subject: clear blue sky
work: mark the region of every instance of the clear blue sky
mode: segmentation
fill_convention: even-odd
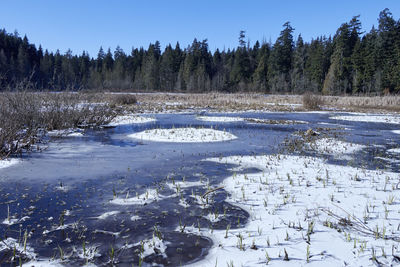
[[[316,36],[333,34],[342,23],[349,21],[355,15],[361,15],[360,19],[364,30],[369,31],[373,24],[377,26],[377,19],[380,11],[388,7],[397,21],[400,15],[400,0],[302,0],[271,1],[267,0],[213,0],[193,1],[189,0],[87,0],[1,0],[0,5],[0,28],[5,28],[8,33],[17,29],[21,36],[26,34],[31,42],[53,52],[58,48],[63,54],[69,47],[76,55],[85,50],[94,58],[101,45],[106,49],[110,47],[113,51],[118,44],[125,52],[130,53],[132,46],[147,48],[149,43],[159,40],[163,49],[169,43],[174,45],[178,40],[183,48],[191,43],[195,37],[201,40],[207,38],[211,50],[237,47],[239,31],[243,29],[252,45],[256,40],[275,41],[285,22],[290,21],[295,30],[295,38],[300,33],[307,42]]]

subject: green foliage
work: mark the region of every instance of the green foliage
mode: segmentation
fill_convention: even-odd
[[[332,38],[321,36],[305,43],[300,34],[295,41],[293,35],[294,28],[287,21],[275,43],[257,42],[251,47],[244,30],[239,32],[238,47],[234,49],[210,51],[207,39],[200,41],[196,39],[186,49],[181,49],[178,42],[174,48],[169,43],[162,52],[160,43],[157,41],[146,49],[133,48],[129,55],[118,46],[113,53],[109,47],[106,53],[101,46],[96,58],[92,58],[85,50],[81,55],[74,55],[70,49],[65,53],[44,51],[41,47],[37,48],[29,42],[26,36],[22,38],[16,32],[12,34],[0,29],[0,90],[19,88],[30,89],[70,90],[89,89],[198,92],[217,91],[233,92],[238,91],[252,91],[302,94],[306,92],[330,94],[383,94],[400,92],[400,21],[396,21],[389,9],[384,9],[379,15],[377,29],[373,28],[367,33],[360,32],[362,26],[358,15],[347,22],[342,24]]]

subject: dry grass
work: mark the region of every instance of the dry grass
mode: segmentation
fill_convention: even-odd
[[[131,105],[125,105],[124,109],[130,109],[135,112],[153,112],[176,111],[196,109],[207,109],[224,112],[235,111],[304,111],[318,109],[338,110],[368,112],[400,112],[400,96],[365,97],[363,96],[318,96],[310,95],[312,102],[310,106],[304,102],[304,97],[297,95],[271,95],[252,93],[244,93],[228,94],[218,93],[196,94],[166,93],[132,93],[136,98],[139,104]],[[112,101],[115,95],[106,93],[108,100],[105,101]]]
[[[272,110],[286,111],[297,110],[301,104],[295,96],[285,95],[278,96],[274,95],[252,94],[225,94],[219,93],[197,94],[174,94],[169,93],[143,94],[138,93],[136,96],[140,105],[137,107],[142,111],[149,111],[156,112],[172,110],[199,109],[208,109],[220,111],[238,111],[261,110]]]
[[[372,97],[362,96],[346,96],[342,97],[338,96],[324,96],[323,98],[325,103],[329,103],[329,106],[339,108],[341,108],[358,111],[358,110],[362,111],[375,110],[389,111],[393,111],[400,112],[400,96],[396,96],[376,96]]]
[[[113,94],[108,96],[108,103],[109,103],[114,106],[121,105],[133,105],[137,103],[137,99],[135,95],[131,94],[126,94],[122,93],[120,94]]]

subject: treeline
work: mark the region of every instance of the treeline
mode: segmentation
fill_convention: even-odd
[[[70,50],[63,54],[58,51],[53,53],[29,43],[27,37],[19,38],[18,33],[10,34],[4,30],[0,31],[0,89],[4,90],[22,87],[31,89],[64,90],[96,89],[111,90],[202,92],[212,91],[235,92],[246,92],[253,91],[271,93],[302,93],[306,91],[328,94],[377,94],[400,93],[400,20],[396,21],[389,10],[386,9],[379,13],[378,28],[373,28],[367,33],[361,31],[361,23],[358,16],[353,17],[349,22],[342,24],[333,37],[319,37],[308,42],[304,42],[300,34],[295,40],[293,36],[293,28],[289,22],[285,23],[281,32],[275,43],[257,42],[253,45],[246,41],[245,31],[240,31],[238,47],[234,49],[210,51],[206,40],[199,41],[195,39],[191,45],[186,48],[181,48],[178,42],[175,46],[168,45],[163,52],[158,41],[146,48],[133,48],[130,54],[126,54],[119,46],[115,51],[100,49],[96,58],[91,58],[87,52],[74,56]]]

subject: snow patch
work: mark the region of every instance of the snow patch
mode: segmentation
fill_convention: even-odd
[[[47,132],[48,135],[52,137],[60,137],[64,136],[73,137],[82,137],[83,135],[82,130],[78,128],[70,128],[68,129],[58,130],[54,130]]]
[[[83,133],[79,132],[73,132],[75,133],[71,133],[66,136],[70,137],[83,137],[84,136]]]
[[[145,130],[145,131],[128,135],[128,137],[147,141],[166,142],[191,143],[202,142],[216,142],[232,140],[237,138],[236,136],[228,132],[222,131],[206,128],[176,128],[174,129],[157,129]]]
[[[330,119],[339,120],[353,121],[364,122],[388,123],[393,124],[400,124],[400,116],[390,115],[380,115],[364,114],[360,114],[358,115],[350,115],[336,116],[330,117]]]
[[[150,255],[155,254],[160,254],[164,257],[167,257],[165,253],[167,246],[169,243],[170,242],[165,242],[157,237],[158,236],[153,236],[153,239],[144,240],[144,241],[138,243],[137,245],[139,245],[143,247],[143,249],[141,257],[144,258]]]
[[[307,124],[309,123],[305,121],[295,120],[275,120],[265,119],[251,118],[247,118],[246,121],[252,124],[280,124],[284,125],[293,124]]]
[[[320,153],[327,154],[332,154],[337,156],[347,154],[352,154],[364,148],[365,148],[365,146],[360,144],[350,143],[339,140],[332,138],[321,138],[323,139],[319,139],[314,142],[309,144],[309,147],[314,150]]]
[[[387,150],[388,153],[396,154],[400,154],[400,148],[395,148]]]
[[[9,225],[9,226],[12,225],[20,223],[30,218],[31,217],[25,216],[19,219],[15,218],[7,218],[3,220],[2,224]]]
[[[136,221],[141,219],[141,217],[137,215],[133,215],[133,217],[132,215],[130,219],[132,220],[130,221]]]
[[[121,125],[138,124],[140,124],[154,122],[156,121],[156,119],[148,117],[139,116],[135,115],[121,115],[123,116],[118,116],[113,119],[107,126],[113,127]]]
[[[18,163],[20,161],[17,159],[12,158],[10,159],[6,159],[0,160],[0,169],[9,167]]]
[[[118,205],[140,205],[149,204],[160,199],[165,198],[159,194],[157,190],[153,189],[149,189],[145,193],[138,195],[134,197],[130,197],[128,196],[124,198],[114,198],[114,199],[110,201],[110,203]]]
[[[109,211],[111,212],[106,212],[97,217],[95,217],[96,219],[103,220],[111,216],[112,216],[116,215],[120,213],[119,211]]]
[[[220,116],[222,117],[216,116],[199,116],[195,118],[199,119],[197,120],[212,122],[238,122],[246,120],[244,118],[236,117],[232,117]]]
[[[30,261],[26,263],[25,263],[21,266],[29,267],[33,267],[31,266],[38,267],[60,267],[65,265],[63,264],[62,264],[57,260],[53,260],[47,259],[49,260],[36,260]]]

